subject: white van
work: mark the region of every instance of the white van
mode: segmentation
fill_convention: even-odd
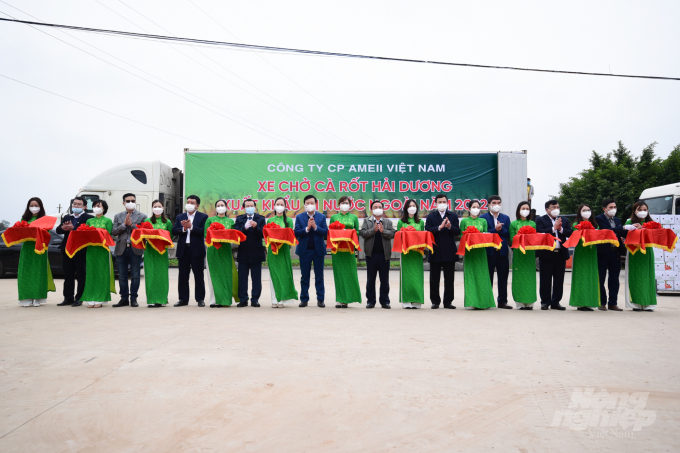
[[[667,185],[645,189],[640,196],[640,201],[644,201],[648,205],[650,214],[665,214],[680,215],[680,182]]]

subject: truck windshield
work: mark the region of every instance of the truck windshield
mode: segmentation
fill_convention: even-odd
[[[640,200],[645,202],[648,205],[650,214],[672,214],[673,196],[664,196],[660,197]]]
[[[83,194],[81,195],[86,201],[86,206],[85,208],[86,212],[90,213],[92,212],[92,208],[93,202],[97,201],[100,197],[98,195],[90,194]]]

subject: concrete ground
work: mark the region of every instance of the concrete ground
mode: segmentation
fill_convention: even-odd
[[[265,270],[262,307],[216,309],[189,307],[92,309],[55,306],[61,299],[62,280],[44,307],[20,309],[16,300],[16,279],[0,278],[0,451],[5,452],[375,452],[485,452],[678,451],[680,447],[680,298],[659,297],[659,309],[655,313],[504,310],[463,311],[463,274],[456,273],[455,310],[404,310],[397,307],[398,272],[390,272],[392,310],[372,309],[356,304],[344,311],[333,308],[334,289],[331,271],[326,271],[327,308],[270,308],[268,274]],[[177,271],[171,270],[171,303],[175,303]],[[568,299],[571,274],[567,274],[566,294]],[[365,285],[365,271],[360,271],[361,284]]]

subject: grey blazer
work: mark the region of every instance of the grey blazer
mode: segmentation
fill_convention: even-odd
[[[146,215],[135,209],[131,215],[132,225],[129,227],[125,225],[125,221],[127,214],[127,210],[116,214],[114,217],[112,233],[115,238],[115,244],[114,254],[120,256],[124,253],[127,247],[128,238],[131,233],[132,229],[135,229],[137,225],[148,219]],[[132,248],[134,254],[139,255],[143,255],[143,250],[141,249]]]
[[[361,235],[364,239],[364,252],[369,258],[372,254],[375,237],[375,227],[376,221],[374,215],[368,218],[365,218],[360,230]],[[384,254],[386,261],[390,260],[392,245],[392,240],[395,234],[395,230],[391,220],[382,218],[383,231],[381,238],[383,242]]]

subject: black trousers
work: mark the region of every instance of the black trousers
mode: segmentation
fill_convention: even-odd
[[[254,302],[259,302],[259,298],[261,294],[262,288],[261,274],[262,268],[262,262],[252,263],[248,263],[238,262],[238,292],[240,303],[247,303],[249,299],[248,294],[248,278],[250,273],[252,284],[252,293],[251,304]]]
[[[75,254],[73,258],[69,258],[65,253],[62,253],[62,257],[64,281],[63,294],[64,300],[73,301],[80,301],[82,295],[84,290],[86,269],[86,249],[83,249]],[[76,280],[77,282],[77,292],[76,289]],[[75,292],[75,300],[74,297],[74,290]]]
[[[507,304],[508,301],[507,296],[507,285],[509,273],[509,259],[508,255],[502,256],[500,255],[500,251],[495,250],[491,255],[487,255],[488,266],[490,277],[492,287],[493,287],[494,277],[494,272],[498,273],[498,296],[497,301],[498,305],[503,304]]]
[[[567,259],[565,259],[562,253],[552,252],[547,251],[539,259],[539,275],[540,279],[539,292],[541,304],[547,304],[553,306],[557,306],[561,300],[563,295],[563,286]]]
[[[190,298],[189,280],[191,272],[193,272],[195,285],[195,301],[204,301],[205,295],[204,268],[204,257],[193,257],[188,244],[182,257],[178,259],[179,274],[178,279],[178,292],[180,301],[188,302]],[[203,247],[202,244],[197,246]]]
[[[366,298],[367,304],[376,304],[376,279],[379,275],[380,281],[380,288],[379,303],[382,305],[390,305],[389,294],[389,276],[390,262],[386,260],[384,254],[374,254],[371,256],[366,256],[367,272]]]
[[[445,306],[452,304],[454,297],[454,295],[455,262],[430,262],[430,298],[432,305],[439,305],[441,302],[439,291],[440,279],[442,268],[444,272],[444,291],[443,302]]]
[[[601,306],[616,306],[619,289],[620,286],[619,281],[621,266],[621,262],[618,253],[614,252],[598,254],[598,268],[600,287]],[[605,281],[607,274],[609,271],[608,290],[609,297],[607,302],[607,292],[605,292]]]

